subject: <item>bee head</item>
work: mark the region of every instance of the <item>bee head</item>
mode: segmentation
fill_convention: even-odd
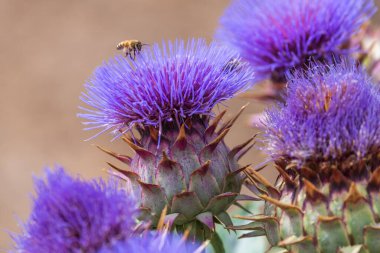
[[[136,45],[137,50],[139,51],[143,50],[142,49],[143,44],[140,42],[139,41]]]

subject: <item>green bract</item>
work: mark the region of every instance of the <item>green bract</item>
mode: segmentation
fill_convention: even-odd
[[[118,176],[126,180],[128,190],[139,200],[144,218],[151,220],[153,227],[157,225],[162,211],[167,206],[166,222],[180,231],[187,228],[191,225],[195,235],[202,240],[209,237],[214,230],[214,220],[226,226],[231,226],[232,222],[226,211],[235,201],[246,197],[239,194],[243,182],[243,178],[240,172],[245,169],[238,166],[237,161],[252,146],[248,146],[253,138],[231,150],[225,144],[223,139],[230,129],[236,118],[228,121],[217,130],[220,121],[225,112],[223,112],[210,123],[209,117],[191,117],[179,128],[175,123],[165,126],[161,136],[160,145],[158,146],[159,132],[153,127],[141,127],[137,128],[141,137],[137,139],[123,138],[136,153],[133,159],[107,151],[108,153],[125,162],[130,166],[130,170],[126,171],[117,168]]]

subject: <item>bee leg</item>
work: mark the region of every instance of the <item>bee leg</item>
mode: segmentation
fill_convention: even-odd
[[[131,60],[135,60],[132,58],[132,54],[133,50],[129,49],[128,52],[129,52],[129,56]]]
[[[134,53],[133,58],[135,61],[136,55],[136,49],[134,49],[133,52]]]
[[[127,57],[128,55],[128,51],[125,47],[123,50],[124,55]]]

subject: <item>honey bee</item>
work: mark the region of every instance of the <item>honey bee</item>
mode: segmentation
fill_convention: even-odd
[[[117,50],[123,50],[124,53],[127,58],[129,56],[131,60],[134,60],[137,54],[141,52],[143,46],[148,44],[141,43],[143,42],[136,40],[127,40],[120,42],[116,47]]]

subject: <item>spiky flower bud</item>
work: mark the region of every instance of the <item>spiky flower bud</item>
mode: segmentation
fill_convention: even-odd
[[[182,41],[153,46],[136,57],[135,61],[119,57],[97,69],[87,85],[87,92],[82,99],[95,109],[79,116],[90,120],[89,124],[93,124],[106,130],[113,128],[125,132],[132,129],[136,129],[140,136],[123,138],[137,154],[132,158],[104,150],[131,167],[128,171],[115,168],[120,176],[129,182],[129,189],[140,201],[142,211],[150,218],[155,226],[164,207],[168,207],[167,221],[179,227],[193,223],[201,223],[207,231],[214,229],[214,217],[224,224],[230,225],[231,221],[225,211],[235,200],[241,188],[242,179],[237,161],[246,151],[246,147],[252,139],[230,151],[223,140],[236,119],[229,120],[217,130],[224,112],[217,116],[210,122],[213,117],[212,108],[218,103],[228,99],[249,87],[249,83],[253,78],[253,73],[246,63],[241,63],[236,52],[212,42],[209,46],[204,40],[191,40],[186,44]]]
[[[380,157],[380,94],[379,87],[374,85],[364,71],[351,62],[344,61],[333,66],[314,65],[308,72],[296,72],[290,79],[286,103],[267,111],[266,132],[267,150],[273,159],[282,179],[277,188],[271,185],[254,171],[250,171],[250,188],[267,202],[264,215],[245,218],[254,221],[252,228],[256,227],[266,234],[275,252],[308,252],[312,253],[347,252],[365,252],[374,253],[379,252],[380,230]]]
[[[373,0],[349,0],[345,1],[327,0],[293,0],[289,1],[279,0],[235,0],[226,11],[220,22],[221,26],[218,36],[240,52],[243,58],[249,62],[254,67],[258,79],[264,79],[270,77],[275,81],[283,81],[287,70],[298,67],[303,68],[310,58],[323,61],[325,57],[331,54],[338,55],[345,55],[356,49],[350,48],[348,43],[351,36],[358,32],[363,23],[373,15],[376,10]]]

